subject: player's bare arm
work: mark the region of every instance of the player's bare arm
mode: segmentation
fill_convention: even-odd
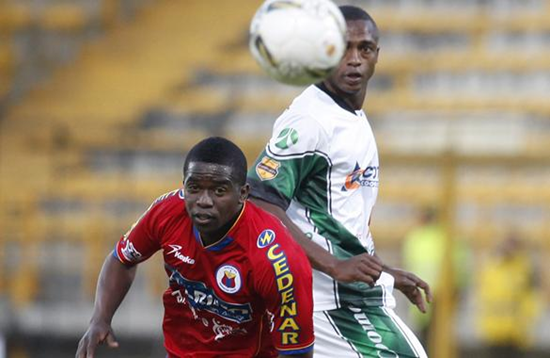
[[[106,344],[111,348],[119,347],[111,327],[111,322],[114,314],[130,288],[135,277],[137,266],[133,266],[129,267],[124,265],[111,254],[109,254],[104,263],[98,281],[93,314],[88,329],[80,340],[76,354],[76,358],[93,358],[98,345],[102,344]]]
[[[379,277],[382,271],[382,263],[380,259],[367,253],[344,260],[337,259],[331,254],[320,246],[310,240],[297,225],[290,220],[283,209],[278,206],[257,198],[250,198],[254,203],[278,217],[289,230],[294,238],[300,245],[304,249],[313,268],[325,273],[340,282],[364,282],[372,286]]]

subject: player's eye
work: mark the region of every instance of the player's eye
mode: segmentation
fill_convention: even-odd
[[[191,183],[187,183],[185,186],[185,191],[191,193],[196,193],[198,190],[198,186],[195,184]]]
[[[373,52],[373,49],[371,47],[367,46],[363,46],[360,48],[361,52],[362,52],[366,54],[369,54]]]
[[[377,48],[376,44],[372,42],[368,41],[360,44],[359,49],[362,53],[366,54],[370,54],[375,52]]]
[[[216,195],[220,196],[225,194],[227,192],[227,188],[225,187],[216,187],[214,191]]]
[[[219,186],[214,189],[214,194],[218,195],[219,196],[224,195],[227,191],[227,189],[225,187]]]

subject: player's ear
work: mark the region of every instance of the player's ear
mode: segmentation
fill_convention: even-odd
[[[248,183],[247,183],[241,187],[240,190],[240,196],[239,201],[240,203],[244,203],[248,197],[250,191],[250,187]]]

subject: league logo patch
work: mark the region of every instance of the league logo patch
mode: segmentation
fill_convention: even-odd
[[[269,229],[265,229],[267,230],[262,231],[258,237],[257,243],[257,247],[260,248],[264,248],[271,244],[273,242],[274,242],[276,236],[273,230]]]
[[[221,290],[227,293],[233,294],[239,291],[241,287],[241,278],[240,273],[237,268],[231,265],[224,265],[217,269],[216,276],[216,280]]]
[[[277,143],[276,141],[275,146],[281,149],[287,149],[298,142],[298,133],[295,129],[291,128],[284,128],[279,134],[277,138]]]
[[[256,166],[256,172],[258,176],[262,181],[274,179],[279,173],[278,169],[280,166],[279,162],[265,155],[260,162]]]

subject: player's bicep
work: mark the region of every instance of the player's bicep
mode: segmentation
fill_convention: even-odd
[[[263,152],[259,159],[249,171],[247,180],[250,186],[250,196],[261,199],[278,206],[285,210],[287,209],[294,195],[295,189],[298,183],[294,182],[292,174],[285,170],[281,174],[279,171],[281,163],[272,159]]]

